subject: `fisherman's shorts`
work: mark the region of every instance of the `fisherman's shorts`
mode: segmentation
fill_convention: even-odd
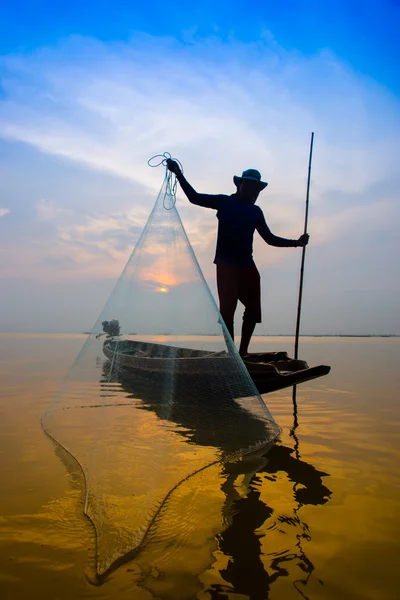
[[[260,275],[255,264],[248,266],[240,266],[225,264],[217,264],[217,285],[220,307],[220,312],[225,321],[232,319],[239,301],[244,305],[245,309],[243,316],[244,321],[256,323],[261,323],[261,304]]]

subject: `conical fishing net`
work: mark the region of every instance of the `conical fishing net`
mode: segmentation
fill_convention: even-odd
[[[97,540],[97,572],[100,576],[140,551],[163,512],[163,505],[184,480],[214,464],[240,459],[244,454],[270,443],[278,434],[278,428],[257,391],[222,321],[214,300],[201,272],[175,206],[169,176],[167,176],[142,234],[112,294],[76,360],[63,386],[43,417],[44,430],[77,460],[84,474],[86,485],[85,512],[94,524]]]

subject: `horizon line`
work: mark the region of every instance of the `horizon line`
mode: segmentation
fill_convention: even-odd
[[[381,338],[396,337],[400,337],[400,334],[361,334],[339,333],[335,334],[327,333],[314,334],[308,333],[303,333],[298,337],[347,337],[356,338],[377,337]],[[86,331],[78,331],[72,332],[60,331],[56,332],[46,331],[0,331],[0,335],[7,334],[18,334],[41,335],[92,335],[92,332]],[[191,337],[203,336],[208,337],[215,337],[220,334],[188,333],[189,334],[167,333],[161,333],[143,334],[143,335],[173,337],[173,336],[182,337],[186,336]],[[264,333],[253,334],[252,338],[259,337],[295,337],[295,333]],[[124,335],[142,335],[133,332]]]

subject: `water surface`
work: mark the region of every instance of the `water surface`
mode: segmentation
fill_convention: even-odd
[[[264,396],[269,408],[282,429],[281,439],[264,460],[257,458],[227,474],[213,466],[182,485],[164,509],[150,541],[137,558],[121,566],[99,587],[90,583],[96,539],[90,522],[83,516],[83,480],[78,466],[43,434],[39,418],[60,385],[86,336],[2,334],[0,338],[1,377],[0,428],[0,588],[2,599],[124,598],[273,599],[307,598],[398,599],[397,569],[400,553],[400,476],[399,458],[400,438],[399,377],[400,340],[396,338],[301,338],[300,355],[312,365],[324,363],[333,366],[330,376],[297,387],[298,414],[294,414],[291,389]],[[254,338],[252,351],[292,350],[291,338]]]

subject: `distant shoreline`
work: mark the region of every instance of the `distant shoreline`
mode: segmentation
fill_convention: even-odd
[[[300,337],[306,338],[400,338],[400,334],[300,334]],[[42,332],[2,331],[0,335],[13,335],[11,334],[20,335],[84,335],[88,336],[92,333],[87,331],[81,332]],[[178,337],[215,337],[215,335],[198,333],[186,334],[177,334],[162,333],[158,334],[148,334],[154,336],[172,337],[176,335]],[[295,338],[294,334],[254,334],[252,338],[280,337]],[[140,335],[133,332],[127,335]]]
[[[400,334],[300,334],[299,338],[300,337],[335,337],[342,338],[340,337],[351,338],[396,338],[400,337]],[[159,336],[167,337],[176,335],[181,336],[187,335],[191,337],[202,336],[213,337],[217,334],[212,335],[210,334],[173,334],[164,333],[160,334],[148,334],[154,336],[160,335]],[[259,337],[294,337],[294,334],[253,334],[252,338]],[[90,335],[92,332],[83,332],[84,335]],[[135,333],[134,333],[133,333],[127,335],[131,335],[140,335]]]
[[[335,337],[342,338],[340,337],[353,338],[396,338],[400,337],[400,334],[300,334],[299,338],[300,337]],[[161,333],[157,334],[148,334],[154,336],[162,336],[164,337],[175,336],[181,337],[186,335],[190,337],[202,336],[213,337],[219,334],[203,334],[199,333],[187,334],[178,334]],[[253,334],[252,338],[259,337],[295,337],[295,334]],[[84,335],[90,335],[92,332],[83,332]],[[127,335],[138,335],[140,334],[134,333],[130,333]]]

